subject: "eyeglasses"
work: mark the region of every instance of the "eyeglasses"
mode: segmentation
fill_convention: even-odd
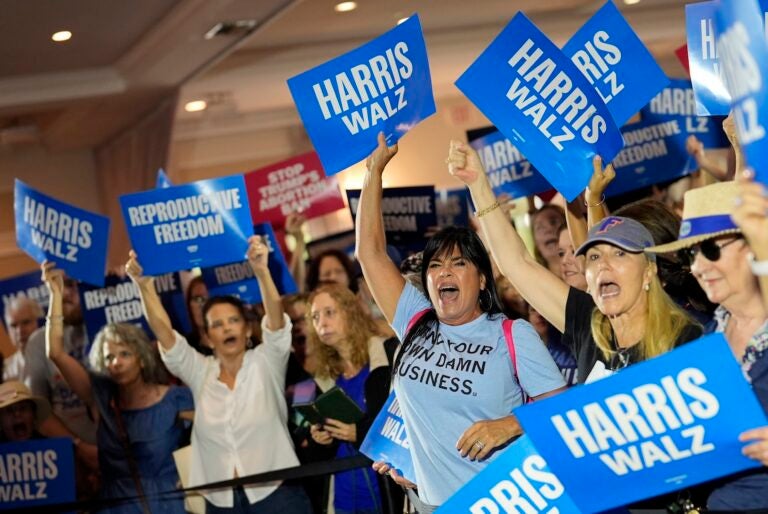
[[[721,250],[734,242],[742,240],[742,237],[737,237],[721,244],[717,244],[717,239],[708,239],[700,243],[681,250],[678,253],[681,262],[691,265],[699,252],[708,260],[712,262],[718,261],[721,257]]]

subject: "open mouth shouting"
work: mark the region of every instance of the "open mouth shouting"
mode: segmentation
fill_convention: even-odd
[[[598,284],[598,295],[601,299],[605,300],[614,298],[618,296],[621,291],[621,287],[617,283],[607,280],[605,281],[600,281]]]
[[[454,302],[458,299],[459,295],[459,290],[458,286],[454,283],[449,282],[445,282],[438,286],[438,295],[441,303],[445,304]]]

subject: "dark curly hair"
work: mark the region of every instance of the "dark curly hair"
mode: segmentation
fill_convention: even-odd
[[[451,254],[454,249],[458,249],[462,257],[473,263],[478,270],[485,278],[485,285],[489,295],[489,300],[484,302],[478,297],[481,310],[493,317],[503,315],[503,307],[498,295],[496,288],[490,256],[483,243],[476,233],[467,227],[448,226],[438,232],[428,241],[424,250],[421,271],[421,278],[426,290],[428,266],[434,258]],[[439,327],[440,322],[434,307],[419,318],[402,340],[402,347],[397,356],[392,370],[394,375],[402,364],[402,360],[415,340],[421,337],[425,337],[432,327]]]

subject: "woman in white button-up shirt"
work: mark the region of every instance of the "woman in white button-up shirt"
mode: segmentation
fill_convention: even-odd
[[[284,313],[278,292],[267,268],[268,249],[259,236],[252,236],[246,257],[258,281],[266,313],[262,325],[264,343],[251,351],[246,346],[251,334],[241,301],[233,297],[214,297],[207,302],[203,310],[206,334],[214,347],[214,356],[205,357],[194,350],[181,335],[175,332],[154,288],[152,277],[145,277],[133,251],[125,269],[140,289],[146,317],[160,344],[162,357],[169,370],[191,387],[195,401],[190,486],[199,485],[299,465],[286,427],[287,409],[283,394],[286,368],[291,345],[291,322]],[[303,488],[272,482],[243,488],[217,490],[205,493],[208,513],[256,512],[260,513],[303,514],[312,512]]]

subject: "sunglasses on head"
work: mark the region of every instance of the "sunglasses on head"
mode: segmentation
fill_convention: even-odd
[[[708,261],[715,262],[719,260],[721,256],[721,250],[731,244],[742,239],[741,235],[722,243],[718,243],[719,239],[708,239],[700,243],[679,251],[678,255],[681,261],[689,265],[692,264],[697,254],[701,253]]]

